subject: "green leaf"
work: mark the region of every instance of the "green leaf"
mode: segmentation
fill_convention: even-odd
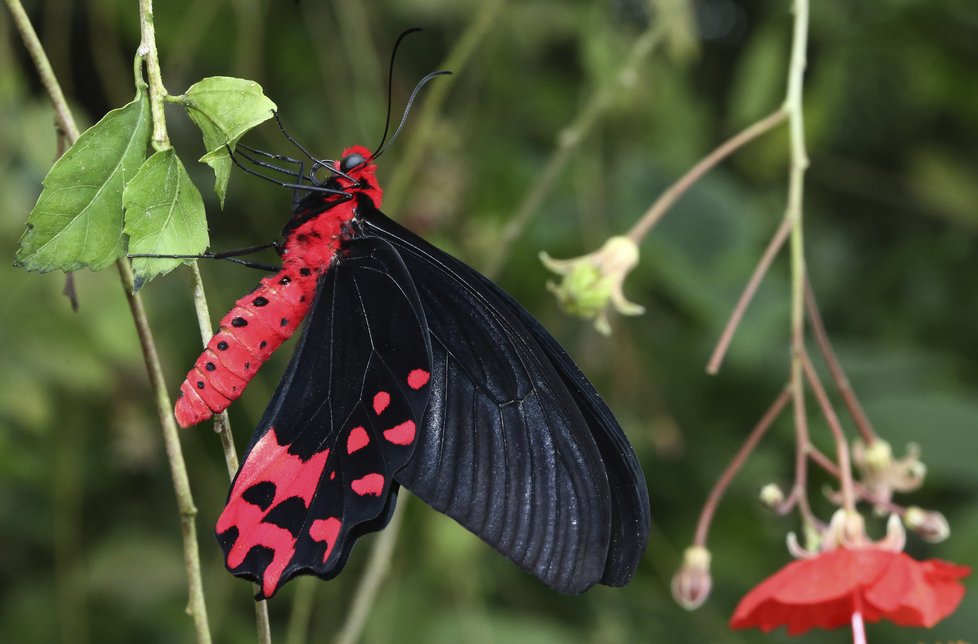
[[[197,255],[203,252],[209,244],[204,205],[200,194],[173,149],[168,149],[156,153],[144,162],[136,175],[126,187],[123,198],[126,210],[125,231],[129,236],[129,253],[135,254]],[[136,289],[151,278],[164,273],[189,260],[185,259],[162,259],[134,258],[133,263]]]
[[[178,99],[202,133],[207,153],[199,160],[211,166],[215,173],[215,191],[223,208],[232,163],[226,145],[232,149],[246,132],[271,117],[277,106],[264,95],[261,86],[253,81],[230,77],[208,77],[192,85],[185,94]]]
[[[87,267],[97,271],[111,264],[124,252],[122,195],[126,182],[132,178],[145,158],[150,132],[149,100],[141,90],[135,100],[123,107],[111,111],[92,127],[85,131],[55,164],[43,181],[44,188],[28,218],[26,231],[20,241],[15,264],[31,271],[47,272],[58,269],[68,272]]]

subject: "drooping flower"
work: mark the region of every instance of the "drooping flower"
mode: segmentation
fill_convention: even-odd
[[[926,473],[926,466],[920,459],[920,447],[915,444],[908,444],[906,455],[898,459],[894,457],[892,447],[887,441],[877,438],[867,445],[857,440],[853,446],[853,460],[861,474],[861,482],[880,500],[887,502],[891,499],[894,492],[908,492],[918,489],[923,483]],[[881,514],[884,506],[877,506]]]
[[[547,288],[554,293],[565,310],[571,314],[595,320],[595,328],[604,335],[609,335],[608,308],[612,305],[616,311],[624,315],[641,315],[644,311],[643,307],[627,300],[623,293],[622,284],[626,276],[639,262],[639,249],[633,240],[623,236],[616,236],[608,239],[600,249],[584,256],[566,260],[558,260],[541,251],[540,258],[547,268],[562,277],[561,283],[548,282]]]
[[[917,506],[910,506],[904,511],[903,522],[906,527],[916,533],[924,540],[930,543],[938,543],[947,539],[950,534],[950,526],[944,515],[939,512],[925,510]]]
[[[792,562],[751,590],[739,603],[730,622],[731,627],[737,629],[756,627],[767,632],[784,625],[790,635],[802,634],[813,628],[836,628],[858,622],[873,623],[885,618],[901,626],[916,627],[931,627],[954,611],[963,597],[964,588],[959,580],[970,574],[970,568],[938,560],[917,561],[891,545],[903,541],[893,535],[903,527],[891,520],[888,539],[880,543],[853,537],[853,526],[860,523],[841,511],[833,518],[829,538],[823,540],[822,551]]]
[[[710,572],[711,553],[703,546],[692,546],[685,549],[683,564],[673,577],[671,585],[671,589],[674,599],[686,610],[694,610],[702,605],[708,597],[712,588],[712,580]]]

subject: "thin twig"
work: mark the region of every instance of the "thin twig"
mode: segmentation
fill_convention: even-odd
[[[784,109],[789,113],[789,135],[791,156],[787,205],[785,217],[791,224],[790,246],[791,250],[791,367],[790,386],[792,390],[798,444],[796,448],[796,477],[792,495],[797,501],[804,520],[810,525],[814,520],[807,498],[807,453],[810,443],[805,407],[804,380],[802,361],[804,354],[804,290],[805,268],[802,209],[805,171],[808,165],[804,136],[804,125],[802,97],[807,45],[809,8],[807,0],[795,0],[792,42]]]
[[[737,150],[783,122],[788,116],[788,112],[783,107],[746,128],[726,141],[701,160],[662,193],[626,235],[639,245],[646,235],[685,192],[709,171]]]
[[[747,308],[774,259],[782,247],[791,230],[792,221],[785,217],[769,243],[736,304],[706,367],[706,372],[712,375],[717,374],[734,335]]]
[[[133,292],[133,274],[126,259],[118,259],[117,264],[124,290],[136,327],[154,396],[155,407],[159,418],[179,512],[189,593],[188,611],[194,621],[197,643],[207,644],[211,641],[201,578],[198,546],[195,525],[196,508],[192,496],[177,429],[171,411],[171,405],[152,333],[140,296]],[[56,77],[33,27],[19,0],[5,0],[54,108],[58,127],[72,144],[78,139],[79,132]]]
[[[814,295],[810,279],[805,279],[806,307],[809,321],[818,345],[835,384],[846,405],[863,440],[867,444],[872,444],[878,437],[870,421],[864,411],[837,357],[830,341]]]
[[[807,354],[803,354],[802,359],[802,364],[807,379],[813,391],[832,434],[835,442],[840,473],[839,477],[841,485],[843,508],[850,512],[855,512],[855,495],[853,489],[853,480],[847,440],[837,416]]]
[[[377,537],[365,570],[361,577],[353,598],[350,609],[342,626],[334,641],[335,644],[356,644],[360,638],[383,579],[389,573],[391,558],[403,518],[406,502],[410,497],[402,491],[388,526]]]
[[[804,389],[796,387],[793,378],[788,384],[792,394],[793,411],[796,434],[795,469],[795,476],[792,489],[786,504],[783,506],[785,511],[797,503],[803,522],[808,526],[814,526],[818,523],[811,509],[807,494],[807,472],[808,452],[811,447],[807,420]]]
[[[153,147],[158,150],[171,148],[165,120],[164,105],[167,95],[162,79],[153,21],[152,0],[140,0],[140,19],[142,39],[139,51],[146,64],[148,88],[153,128]],[[193,286],[193,298],[202,340],[205,347],[213,335],[208,307],[203,285],[197,262],[193,260],[191,267]],[[215,417],[215,432],[219,434],[229,476],[233,477],[238,468],[238,460],[228,417],[225,411]],[[262,644],[271,644],[270,626],[266,601],[255,601],[255,607],[258,641]]]
[[[55,112],[55,117],[58,129],[66,136],[69,142],[73,144],[78,138],[80,134],[66,101],[59,83],[41,43],[20,0],[5,0],[11,13],[15,24],[24,42],[26,48],[38,72],[39,78],[49,97]]]
[[[614,75],[615,81],[593,93],[568,126],[559,133],[555,149],[540,175],[534,178],[528,191],[505,226],[495,247],[497,251],[487,263],[484,272],[490,279],[496,277],[507,260],[516,241],[536,214],[569,160],[600,118],[611,108],[618,93],[632,88],[642,64],[656,49],[662,40],[662,26],[654,21],[651,27],[636,39],[622,66]]]
[[[145,60],[153,129],[151,140],[154,149],[159,150],[170,149],[170,144],[166,124],[164,110],[164,99],[168,95],[162,83],[160,66],[156,42],[152,0],[139,0],[141,38],[138,53]]]
[[[193,260],[190,265],[191,271],[193,300],[203,346],[207,345],[213,335],[210,315],[198,262]],[[239,462],[227,412],[223,411],[215,416],[214,429],[220,439],[229,476],[232,480],[239,468]],[[258,639],[259,644],[271,644],[270,624],[266,600],[255,600],[255,609]],[[255,583],[254,588],[257,594],[261,589],[259,585]]]
[[[171,409],[172,405],[168,394],[155,344],[141,298],[133,293],[134,284],[132,271],[126,260],[120,259],[117,263],[141,343],[155,398],[157,412],[163,430],[164,442],[179,507],[184,544],[184,557],[190,590],[187,610],[195,622],[197,644],[209,644],[211,640],[202,583],[198,545],[195,527],[195,518],[197,511],[194,505],[178,432]]]
[[[787,386],[776,399],[750,433],[745,441],[713,487],[701,512],[694,537],[693,545],[705,547],[711,521],[722,497],[733,478],[789,401],[791,393]]]

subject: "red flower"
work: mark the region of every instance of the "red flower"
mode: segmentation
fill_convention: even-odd
[[[814,627],[833,628],[849,625],[855,612],[859,612],[867,623],[885,618],[901,626],[932,626],[955,610],[964,595],[964,588],[958,580],[970,574],[970,568],[938,560],[916,561],[904,553],[875,547],[850,549],[840,547],[789,564],[754,588],[741,600],[730,622],[733,629],[757,627],[766,632],[785,625],[790,635],[801,634]]]

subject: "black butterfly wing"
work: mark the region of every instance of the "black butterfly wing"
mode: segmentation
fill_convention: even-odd
[[[644,476],[621,429],[592,386],[551,336],[519,305],[488,279],[391,221],[377,210],[360,208],[364,232],[390,243],[398,250],[416,286],[428,325],[432,352],[432,393],[411,462],[395,475],[396,480],[437,509],[449,515],[556,590],[578,594],[598,582],[623,586],[633,575],[647,541],[650,524],[649,502]]]
[[[430,391],[431,352],[426,323],[413,282],[396,249],[380,239],[346,241],[332,267],[324,274],[290,364],[251,441],[245,460],[236,477],[216,530],[230,572],[258,582],[262,596],[269,597],[290,577],[307,571],[329,579],[339,572],[358,536],[385,527],[396,500],[397,485],[393,477],[411,458]]]

